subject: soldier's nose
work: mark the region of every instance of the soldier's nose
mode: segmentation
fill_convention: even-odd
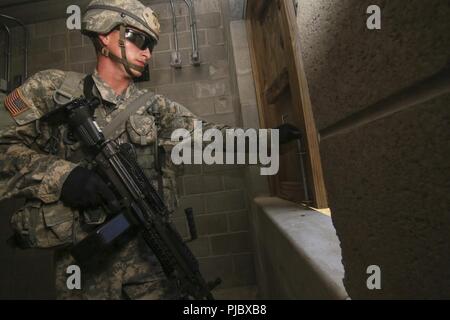
[[[146,49],[142,51],[143,53],[144,58],[145,57],[147,63],[148,61],[148,59],[149,61],[152,55],[152,53],[151,53],[149,48],[146,48]]]

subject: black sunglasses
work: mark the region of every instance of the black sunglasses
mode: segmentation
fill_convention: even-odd
[[[127,28],[125,30],[125,39],[131,42],[135,45],[141,50],[145,50],[148,48],[150,52],[153,52],[153,50],[157,42],[156,40],[146,35],[146,34],[133,29]]]

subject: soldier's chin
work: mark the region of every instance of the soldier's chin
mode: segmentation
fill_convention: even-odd
[[[143,74],[143,72],[140,72],[135,70],[133,73],[135,78],[138,78],[142,76]]]
[[[133,75],[133,78],[138,78],[142,76],[143,72],[137,70],[133,68],[130,68],[131,71]]]

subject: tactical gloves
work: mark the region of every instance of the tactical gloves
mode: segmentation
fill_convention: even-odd
[[[296,127],[290,124],[286,123],[285,123],[275,128],[279,130],[279,140],[280,144],[284,144],[294,140],[300,138],[301,136],[300,130]]]
[[[82,167],[77,167],[72,170],[66,179],[62,187],[60,198],[65,205],[79,209],[95,209],[105,204],[111,212],[115,212],[120,208],[119,203],[113,192],[109,188],[103,180],[94,172]]]

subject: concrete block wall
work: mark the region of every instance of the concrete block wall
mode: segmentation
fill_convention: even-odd
[[[170,55],[174,48],[171,11],[169,3],[160,1],[151,6],[159,13],[162,28],[161,37],[167,43],[154,54],[150,82],[142,84],[183,104],[199,116],[208,121],[228,124],[234,126],[242,126],[241,114],[236,81],[229,28],[230,15],[228,1],[218,0],[194,0],[199,38],[200,54],[202,63],[200,67],[194,67],[190,65],[191,48],[188,11],[181,1],[176,5],[179,45],[184,67],[180,70],[170,69]],[[175,222],[182,234],[188,234],[183,211],[187,207],[194,207],[199,235],[199,239],[191,244],[192,249],[199,259],[201,268],[207,278],[219,276],[223,279],[222,288],[229,287],[254,285],[255,279],[249,220],[249,203],[243,167],[230,165],[222,166],[193,166],[186,166],[186,174],[178,179],[179,190],[181,199],[180,206],[175,218]]]
[[[243,20],[235,20],[230,23],[231,36],[233,43],[233,52],[236,70],[237,85],[239,93],[239,99],[241,107],[243,126],[251,128],[259,128],[259,120],[255,87],[251,62],[249,44],[247,34],[246,22]],[[253,200],[257,197],[266,196],[270,195],[268,180],[266,176],[261,176],[258,167],[254,166],[249,166],[245,172],[246,183],[250,201],[250,222],[252,241],[252,245],[255,251],[254,260],[258,291],[259,298],[268,298],[267,292],[264,287],[268,275],[264,266],[260,259],[261,253],[264,249],[262,243],[263,239],[265,235],[258,218],[260,211]],[[231,4],[238,8],[238,1],[230,1]]]
[[[229,23],[230,16],[228,0],[194,0],[197,18],[201,63],[199,67],[190,66],[190,57],[191,48],[188,11],[182,1],[177,1],[176,9],[180,50],[183,58],[183,69],[175,70],[170,67],[170,55],[174,47],[170,6],[168,1],[145,1],[160,15],[161,29],[161,39],[153,54],[150,66],[151,81],[138,84],[181,103],[205,120],[237,126],[242,124],[233,57],[231,50]],[[187,227],[184,217],[183,209],[190,206],[194,208],[200,238],[189,245],[199,259],[201,268],[208,280],[219,275],[223,281],[222,288],[253,285],[255,280],[249,221],[249,203],[247,193],[244,168],[237,166],[186,166],[185,175],[178,178],[178,186],[180,197],[180,209],[175,215],[174,220],[182,235],[187,237]],[[94,71],[96,58],[91,41],[76,31],[68,31],[65,25],[65,18],[47,21],[28,26],[31,35],[29,61],[30,75],[38,71],[53,68],[88,73]],[[21,70],[20,48],[15,48],[13,74],[19,74]]]
[[[391,116],[321,142],[321,153],[328,196],[334,225],[341,243],[345,276],[344,281],[347,291],[352,298],[450,298],[450,217],[450,189],[448,185],[450,148],[449,139],[450,95],[445,95]],[[305,68],[315,117],[319,130],[441,70],[449,63],[450,40],[448,36],[450,8],[447,0],[415,1],[305,0],[299,2],[298,20]],[[377,4],[381,8],[382,30],[371,31],[366,28],[367,6]],[[366,283],[368,276],[366,270],[369,265],[378,265],[381,269],[381,290],[368,290]]]
[[[233,51],[236,69],[236,75],[243,122],[244,127],[259,128],[259,120],[256,95],[255,88],[255,84],[253,78],[252,67],[250,57],[250,51],[248,42],[246,25],[244,20],[231,21],[230,27],[233,41]]]

